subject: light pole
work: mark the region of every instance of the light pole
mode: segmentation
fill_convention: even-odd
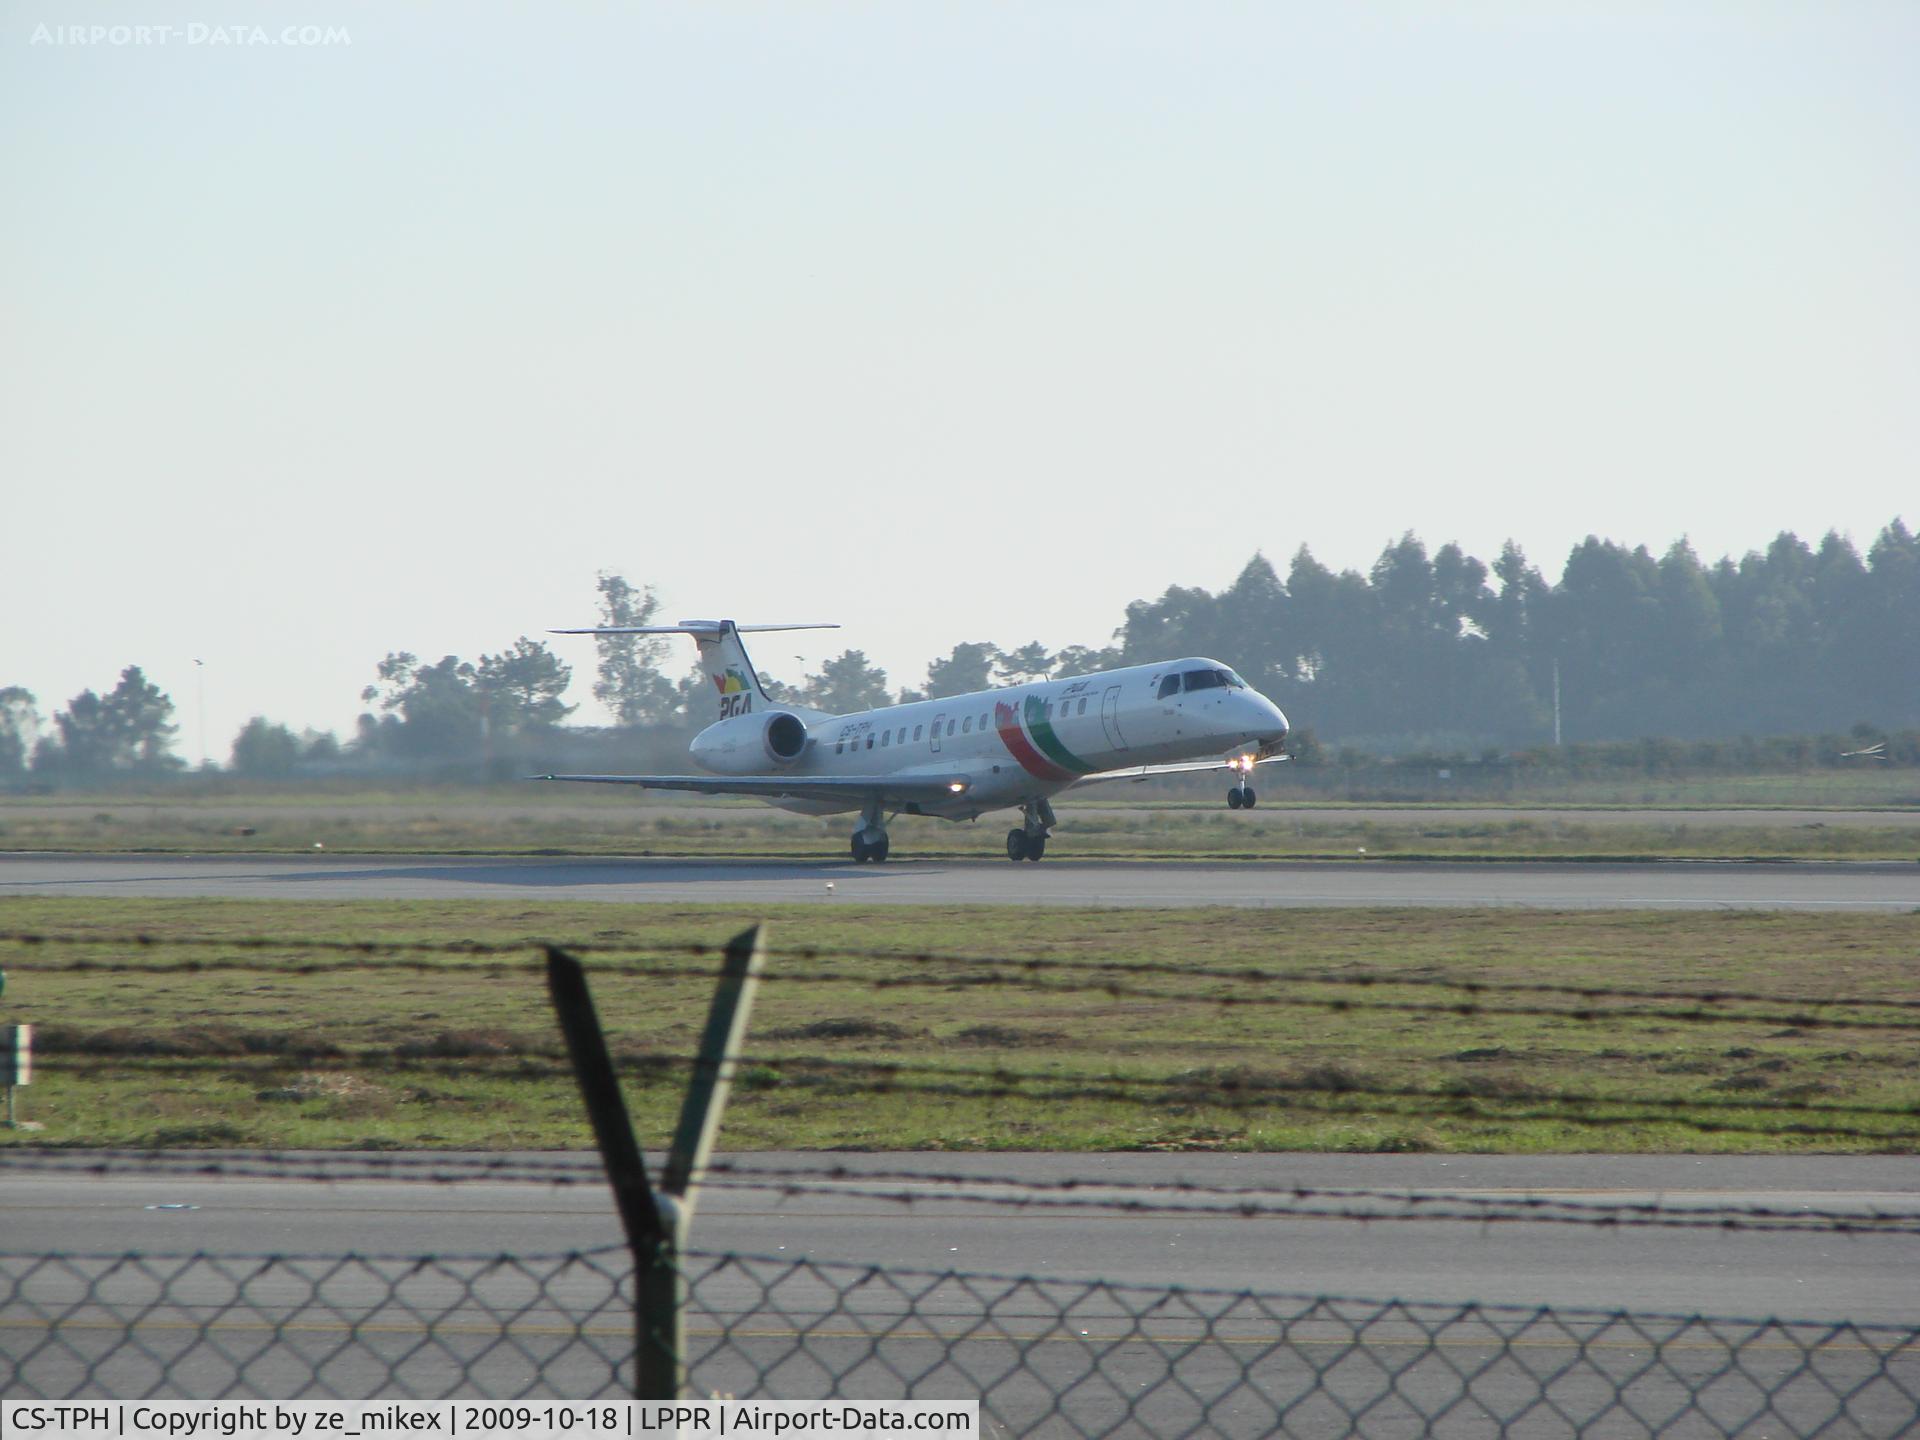
[[[208,762],[206,743],[205,713],[204,674],[205,665],[203,659],[195,658],[193,662],[196,668],[197,723],[199,735],[200,767],[204,772]]]
[[[1553,659],[1552,677],[1553,713],[1553,744],[1557,749],[1562,745],[1561,719],[1560,663],[1557,654]]]

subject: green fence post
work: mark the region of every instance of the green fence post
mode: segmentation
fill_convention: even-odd
[[[683,1320],[688,1296],[679,1258],[695,1206],[698,1185],[719,1130],[765,957],[764,927],[756,926],[730,940],[659,1191],[652,1190],[580,961],[556,947],[546,947],[549,988],[634,1260],[636,1295],[636,1399],[677,1400],[687,1385]]]
[[[550,992],[634,1262],[636,1294],[635,1398],[645,1400],[677,1400],[684,1363],[678,1340],[677,1290],[670,1277],[663,1287],[660,1272],[674,1273],[674,1229],[648,1186],[644,1163],[579,960],[552,946],[546,947]]]

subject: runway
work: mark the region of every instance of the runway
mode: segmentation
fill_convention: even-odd
[[[196,825],[239,826],[299,822],[323,838],[339,825],[376,819],[396,824],[432,822],[459,815],[496,823],[540,817],[597,826],[611,813],[652,820],[667,818],[731,822],[744,831],[814,824],[750,801],[683,796],[662,792],[593,795],[547,789],[510,796],[498,792],[460,800],[443,797],[333,798],[321,795],[303,797],[170,795],[0,796],[0,819],[22,823],[90,817],[117,826],[166,826],[186,835]],[[1440,826],[1497,825],[1722,829],[1781,828],[1866,828],[1920,830],[1920,804],[1841,807],[1730,806],[1691,808],[1599,805],[1343,804],[1280,800],[1234,815],[1233,824],[1263,828],[1334,825]],[[1054,802],[1056,812],[1069,828],[1074,822],[1119,820],[1146,825],[1173,816],[1219,812],[1219,797],[1138,805],[1071,791]]]
[[[1117,1210],[1093,1202],[1027,1210],[963,1201],[937,1182],[884,1179],[897,1171],[1029,1184],[1106,1182],[1097,1200],[1210,1203],[1166,1190],[1178,1182],[1271,1190],[1279,1203],[1290,1189],[1426,1190],[1470,1197],[1548,1197],[1595,1205],[1625,1202],[1920,1214],[1920,1170],[1906,1157],[985,1154],[765,1153],[718,1158],[739,1170],[702,1196],[692,1237],[693,1249],[897,1267],[1379,1298],[1593,1307],[1911,1324],[1920,1277],[1920,1242],[1911,1235],[1687,1229],[1607,1229],[1588,1226],[1281,1218]],[[426,1255],[549,1254],[621,1244],[620,1226],[590,1156],[560,1157],[585,1184],[328,1182],[140,1174],[70,1175],[6,1173],[0,1186],[0,1252]],[[786,1194],[778,1181],[754,1182],[754,1170],[819,1173],[826,1193]],[[997,1183],[972,1193],[1015,1194],[1017,1186]],[[859,1191],[913,1196],[908,1204]]]
[[[1473,1435],[1544,1403],[1586,1415],[1700,1412],[1720,1435],[1831,1433],[1839,1394],[1855,1434],[1907,1434],[1919,1416],[1911,1329],[1916,1243],[1903,1233],[1360,1220],[1121,1208],[1202,1202],[1175,1184],[1256,1187],[1281,1206],[1308,1188],[1370,1191],[1347,1202],[1357,1214],[1405,1213],[1393,1191],[1443,1191],[1461,1201],[1550,1201],[1574,1207],[1656,1203],[1669,1222],[1702,1207],[1764,1208],[1806,1222],[1829,1210],[1907,1225],[1920,1211],[1911,1162],[1897,1157],[1608,1157],[753,1154],[704,1189],[681,1267],[689,1282],[685,1329],[692,1394],[979,1397],[985,1436],[1204,1433],[1258,1440],[1289,1417],[1288,1433]],[[628,1380],[634,1323],[619,1225],[592,1157],[519,1157],[571,1168],[579,1184],[337,1182],[134,1174],[6,1174],[0,1197],[0,1369],[17,1395],[615,1396]],[[1046,1210],[997,1203],[1066,1179],[1107,1183]],[[1349,1427],[1341,1418],[1391,1411],[1398,1424]],[[1772,1398],[1755,1429],[1754,1395]]]
[[[1034,905],[1112,907],[1516,907],[1562,909],[1684,909],[1920,911],[1920,862],[1663,862],[1594,864],[1485,862],[1131,862],[1050,858],[1037,865],[994,860],[898,860],[860,867],[846,861],[310,855],[180,856],[15,854],[0,856],[0,895],[293,899],[489,899],[748,904]]]

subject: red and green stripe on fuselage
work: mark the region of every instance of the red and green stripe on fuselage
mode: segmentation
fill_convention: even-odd
[[[995,728],[1010,754],[1032,777],[1049,783],[1067,782],[1093,772],[1099,767],[1077,755],[1061,741],[1050,722],[1048,703],[1033,695],[1024,698],[1024,729],[1020,711],[1006,701],[996,701],[994,708]]]

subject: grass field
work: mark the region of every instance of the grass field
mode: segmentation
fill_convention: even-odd
[[[0,800],[0,849],[82,852],[265,853],[325,849],[377,853],[553,853],[836,858],[845,855],[849,817],[801,818],[754,803],[643,796],[615,788],[528,786],[517,789],[128,797],[7,797]],[[1920,859],[1920,825],[1912,814],[1852,812],[1773,819],[1762,809],[1708,819],[1590,809],[1543,814],[1499,807],[1327,811],[1268,784],[1261,809],[1236,815],[1219,798],[1062,802],[1059,851],[1089,858],[1230,859],[1350,858],[1360,851],[1387,858],[1800,858],[1902,860]],[[900,817],[893,826],[897,852],[935,858],[996,854],[1008,820],[990,815],[974,826]]]
[[[1839,808],[1912,808],[1920,806],[1920,771],[1862,760],[1843,768],[1817,767],[1799,771],[1748,772],[1643,773],[1629,769],[1599,770],[1585,774],[1536,770],[1476,778],[1471,770],[1452,770],[1444,781],[1436,768],[1409,765],[1344,772],[1337,765],[1289,776],[1287,788],[1308,799],[1333,803],[1506,804],[1521,807],[1569,805],[1680,808],[1741,806]]]
[[[768,915],[772,957],[724,1140],[729,1148],[1620,1151],[1895,1151],[1920,1149],[1919,916],[1485,911],[1068,911],[775,907]],[[0,929],[84,936],[78,945],[0,945],[9,972],[0,1018],[37,1024],[39,1073],[22,1095],[36,1144],[515,1148],[582,1147],[588,1140],[533,952],[494,956],[372,954],[349,968],[306,941],[565,943],[583,947],[643,1139],[666,1137],[710,991],[713,960],[674,947],[720,942],[750,917],[709,907],[341,902],[108,901],[20,898],[0,902]],[[1877,1000],[1880,1008],[1811,1010],[1794,1000],[1693,1005],[1664,999],[1434,989],[1436,980]],[[928,958],[927,951],[1032,961],[1012,970]],[[1732,1010],[1752,1018],[1729,1023],[1687,1016]]]

